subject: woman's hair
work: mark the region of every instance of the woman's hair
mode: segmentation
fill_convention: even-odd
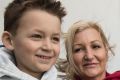
[[[49,13],[56,16],[60,19],[61,22],[62,20],[62,19],[66,14],[64,7],[61,6],[61,2],[60,1],[52,0],[12,0],[14,1],[10,3],[6,9],[5,13],[4,14],[4,31],[7,31],[13,34],[14,36],[15,34],[19,24],[20,19],[26,11],[33,9],[36,9],[48,12]]]
[[[67,35],[66,33],[65,36],[65,46],[67,54],[67,61],[69,62],[64,64],[68,64],[68,65],[65,71],[66,71],[67,75],[69,79],[74,80],[75,76],[79,76],[79,72],[77,71],[79,71],[77,66],[76,66],[74,61],[73,58],[73,46],[74,40],[76,33],[77,33],[86,29],[91,28],[92,28],[99,32],[104,45],[107,50],[109,50],[113,55],[114,53],[111,46],[110,45],[102,29],[101,30],[101,26],[97,23],[92,21],[79,21],[75,23],[74,23],[68,31]]]

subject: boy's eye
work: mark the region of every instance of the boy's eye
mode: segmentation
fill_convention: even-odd
[[[31,38],[36,39],[42,39],[43,36],[39,34],[35,34],[31,36],[33,37]]]
[[[37,34],[36,34],[34,35],[33,36],[33,37],[38,38],[42,38],[42,36]]]
[[[60,42],[60,38],[58,37],[53,37],[53,39],[52,40],[56,43]]]

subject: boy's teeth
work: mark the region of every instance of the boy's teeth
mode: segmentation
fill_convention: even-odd
[[[42,56],[38,56],[41,58],[46,59],[50,59],[50,57]]]

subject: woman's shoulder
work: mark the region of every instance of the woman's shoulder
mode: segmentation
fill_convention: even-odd
[[[107,73],[106,78],[105,80],[120,80],[120,71],[116,71],[116,72],[109,74],[111,73]]]

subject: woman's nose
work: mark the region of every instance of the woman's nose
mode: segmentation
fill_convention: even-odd
[[[84,58],[86,60],[92,60],[94,56],[94,53],[92,49],[88,48],[87,50],[86,48],[86,52]]]

